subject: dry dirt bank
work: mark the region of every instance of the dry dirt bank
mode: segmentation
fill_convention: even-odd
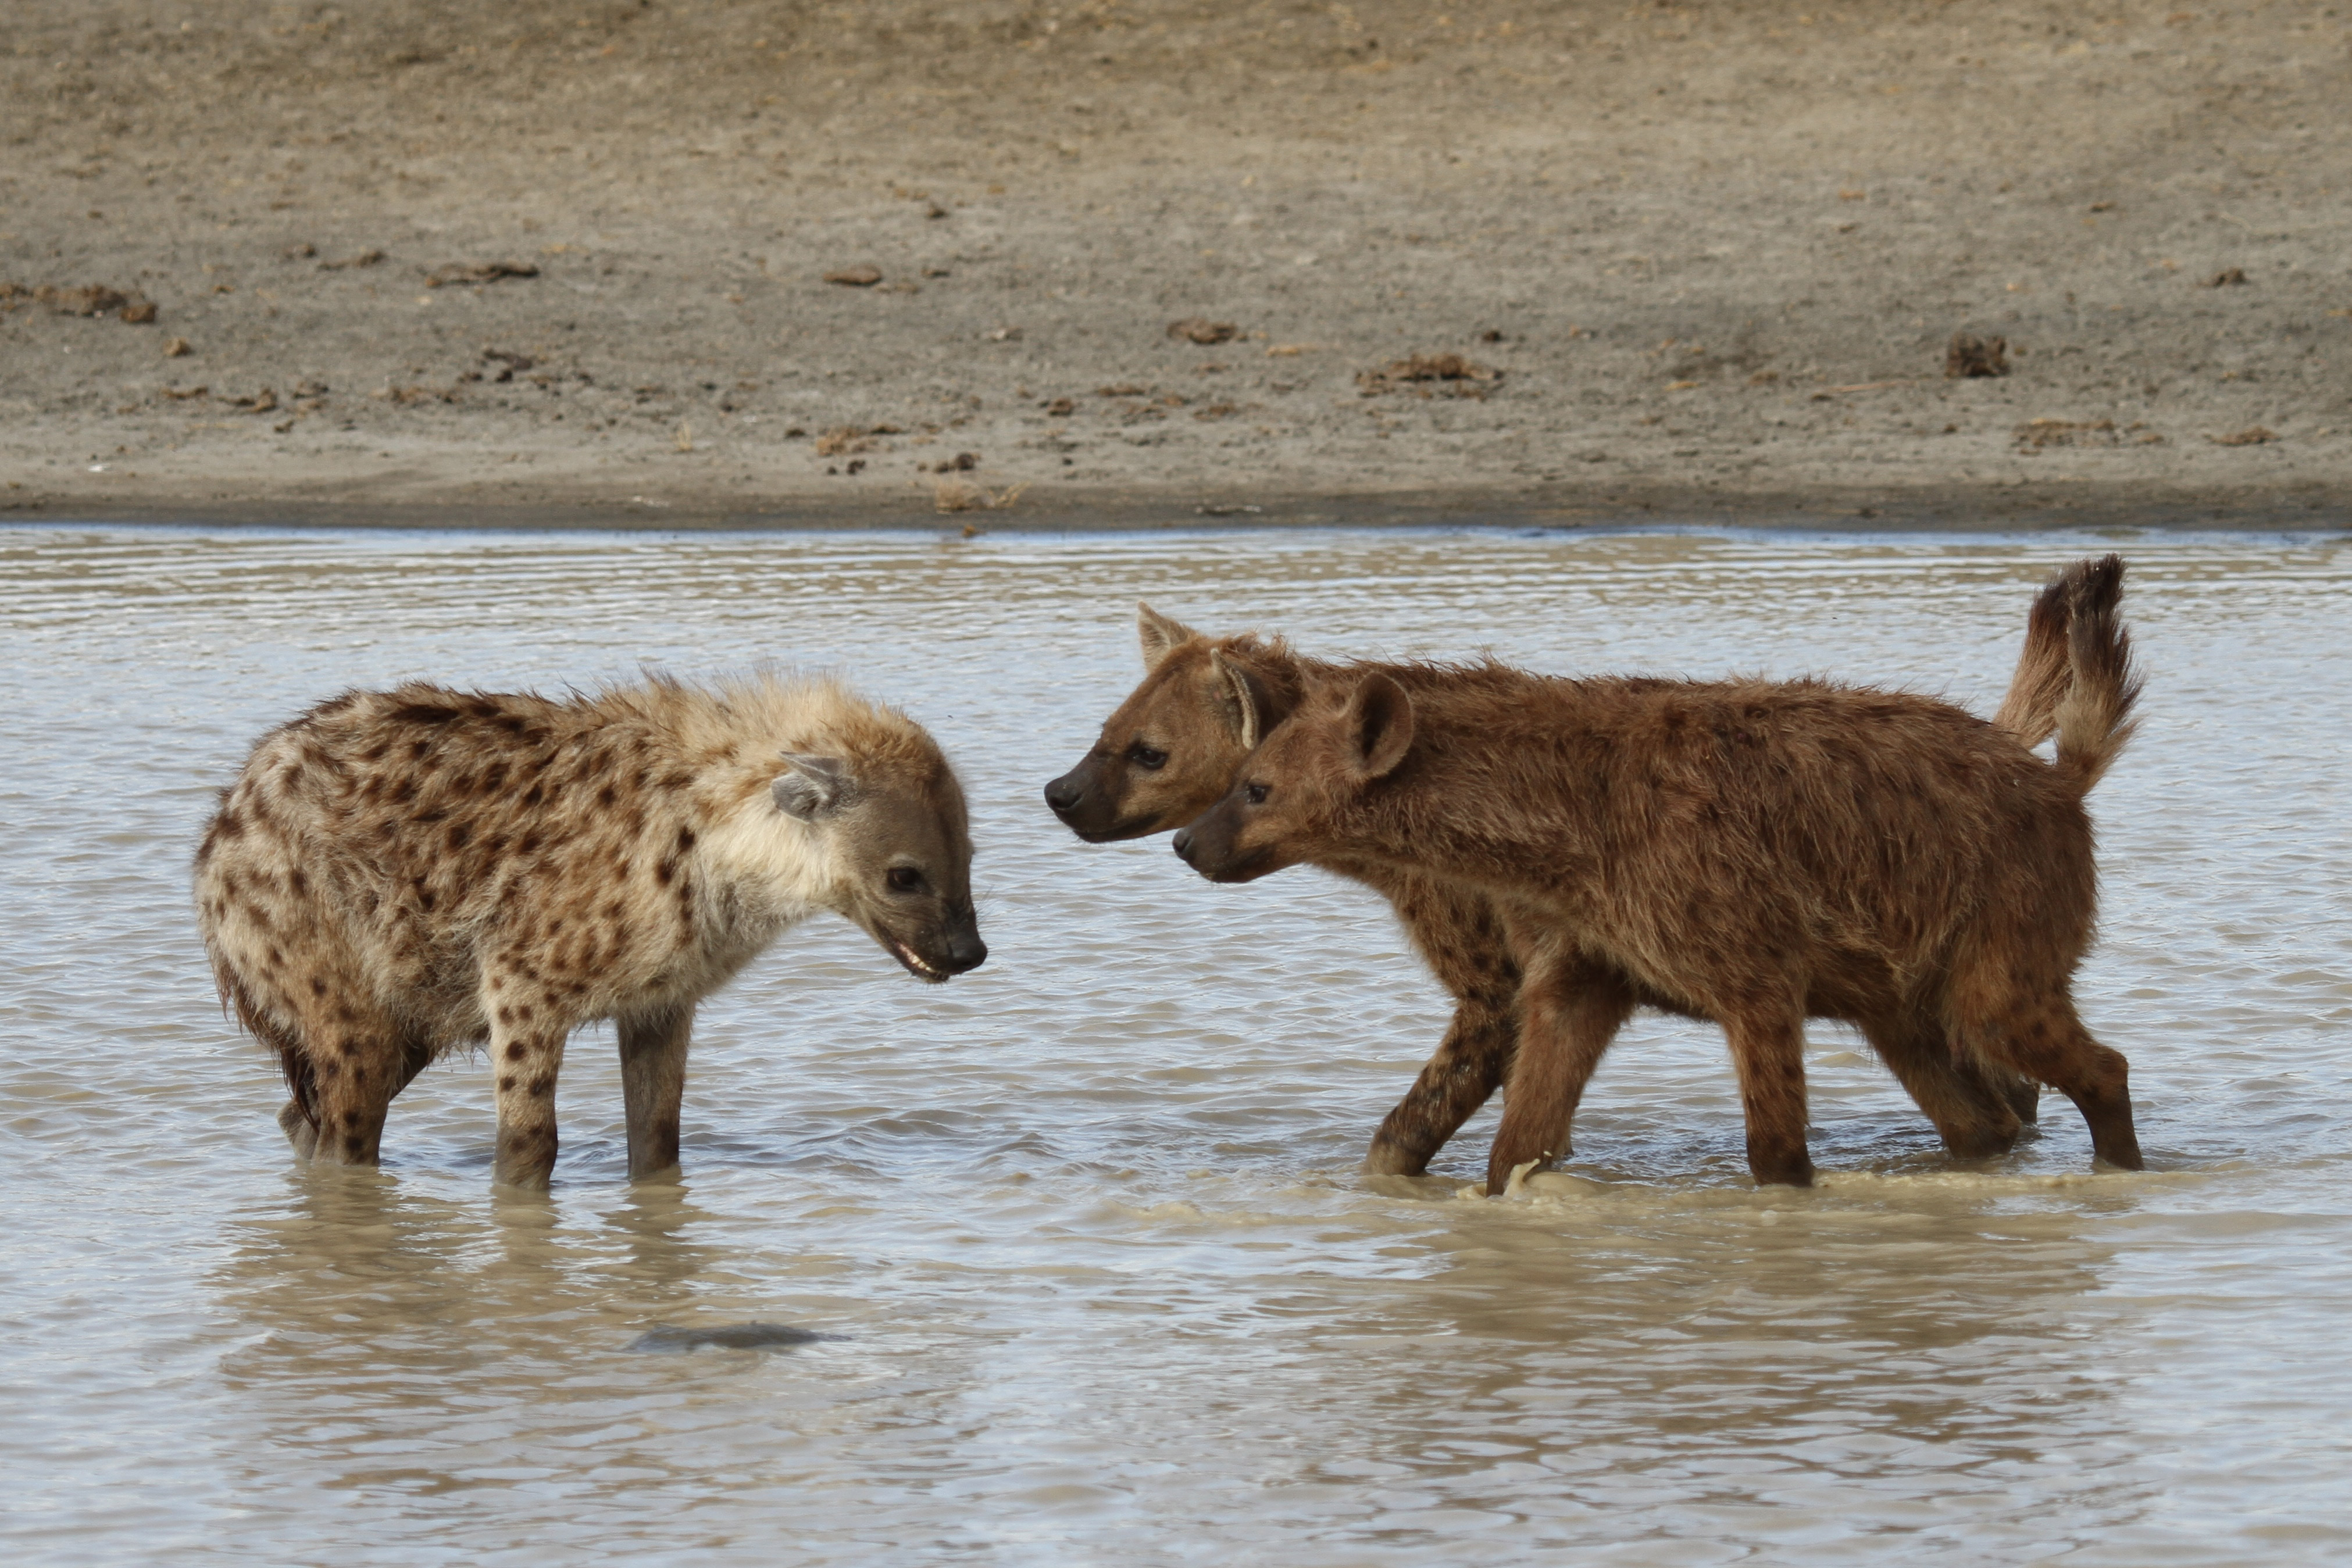
[[[1969,519],[2061,515],[2344,523],[2352,481],[2352,4],[1616,4],[765,3],[276,4],[21,0],[0,34],[0,497],[12,517],[213,516],[536,519],[895,518],[1012,497],[994,523],[1240,517],[1615,513]],[[1948,381],[1944,349],[1954,331],[2007,338],[2011,374]],[[154,305],[152,322],[66,313],[93,284]],[[1468,380],[1370,376],[1401,360],[1454,354],[1475,368]],[[482,282],[452,274],[489,263],[536,270]]]

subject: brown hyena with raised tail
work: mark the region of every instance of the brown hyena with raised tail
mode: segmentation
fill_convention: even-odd
[[[1809,1184],[1801,1027],[1811,1015],[1851,1020],[1890,1063],[1945,1060],[1963,1072],[2017,1073],[2065,1092],[2084,1117],[2100,1160],[2140,1167],[2125,1058],[2090,1038],[2073,1009],[2070,979],[2093,935],[2096,890],[2092,831],[2083,800],[2128,740],[2139,684],[2117,609],[2124,564],[2112,556],[2070,568],[2037,606],[2037,625],[2064,625],[2063,663],[2047,643],[2028,647],[2006,728],[1927,697],[1826,684],[1545,678],[1495,664],[1423,668],[1408,681],[1381,667],[1343,671],[1312,684],[1238,769],[1234,788],[1174,841],[1178,853],[1212,881],[1247,882],[1294,863],[1386,866],[1483,894],[1503,913],[1521,967],[1517,1049],[1488,1173],[1490,1190],[1566,1153],[1575,1105],[1603,1050],[1636,1005],[1652,1004],[1723,1025],[1738,1074],[1757,1180]],[[2054,762],[2027,749],[2043,725],[2057,734]]]
[[[1280,639],[1255,635],[1205,636],[1143,605],[1137,607],[1145,679],[1106,721],[1087,757],[1044,789],[1046,803],[1067,827],[1088,842],[1114,841],[1172,831],[1196,819],[1229,789],[1260,733],[1287,719],[1308,685],[1376,670],[1411,689],[1432,666],[1331,663],[1301,655]],[[1417,1175],[1505,1080],[1516,1044],[1521,970],[1496,898],[1485,889],[1370,857],[1340,854],[1317,863],[1374,889],[1390,901],[1417,952],[1455,1000],[1455,1014],[1435,1053],[1376,1132],[1364,1164],[1370,1173]],[[2036,1084],[1985,1063],[1959,1058],[1925,1040],[1889,1038],[1877,1042],[1883,1058],[1957,1155],[1979,1155],[2005,1149],[2035,1116]],[[1993,723],[2029,747],[2048,737],[2065,685],[2068,592],[2062,579],[2036,598],[2013,682]],[[1647,1004],[1671,1008],[1671,998],[1644,994]]]
[[[499,1181],[544,1186],[556,1157],[555,1086],[567,1037],[583,1023],[611,1019],[619,1031],[632,1178],[676,1166],[688,1036],[696,1006],[799,919],[829,909],[855,921],[919,978],[940,983],[985,959],[970,892],[971,845],[962,789],[937,745],[917,723],[827,680],[759,677],[709,688],[662,679],[566,701],[406,685],[387,692],[347,692],[262,737],[207,829],[194,862],[199,923],[223,998],[247,1030],[277,1053],[293,1096],[279,1120],[298,1148],[324,1162],[374,1165],[388,1104],[427,1063],[453,1047],[487,1042],[496,1071]]]

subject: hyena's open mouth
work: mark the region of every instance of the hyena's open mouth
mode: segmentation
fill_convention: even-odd
[[[894,936],[884,936],[886,946],[911,974],[930,983],[945,983],[950,977],[950,972],[926,962],[908,945]]]

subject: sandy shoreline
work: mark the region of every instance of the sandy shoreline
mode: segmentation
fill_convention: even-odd
[[[404,7],[394,16],[205,2],[171,14],[131,4],[24,6],[0,79],[0,518],[626,526],[1114,526],[1620,517],[1885,526],[2342,527],[2352,515],[2352,30],[2325,5],[2132,6],[2096,19],[2057,5],[1639,7],[888,4],[841,17],[772,5]],[[1954,381],[1942,372],[1953,332],[2007,339],[2011,374]]]
[[[2278,534],[2334,533],[2352,528],[2352,511],[2335,497],[2277,498],[2235,494],[2188,497],[2173,491],[2120,487],[2064,494],[1984,491],[1891,498],[1882,493],[1722,496],[1664,490],[1551,498],[1510,492],[1191,497],[1183,494],[1054,492],[995,511],[943,513],[919,497],[815,497],[732,507],[705,500],[658,504],[592,496],[568,500],[422,502],[322,500],[266,496],[210,499],[174,497],[58,500],[0,508],[0,525],[407,529],[537,532],[635,530],[658,532],[933,530],[951,535],[1318,528],[1612,529],[1623,527],[1815,532],[1997,534],[2057,529],[2119,534],[2137,531]]]

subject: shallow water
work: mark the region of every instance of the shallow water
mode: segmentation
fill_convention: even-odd
[[[2336,539],[1384,534],[1058,538],[225,534],[56,528],[0,531],[0,659],[9,673],[0,846],[0,1528],[13,1561],[1153,1563],[2321,1563],[2352,1552],[2346,1113],[2352,1102],[2352,837],[2344,808],[2352,548]],[[1580,1115],[1577,1161],[1517,1200],[1474,1199],[1491,1108],[1416,1182],[1355,1176],[1361,1146],[1441,1033],[1447,1009],[1369,894],[1303,871],[1238,889],[1200,883],[1158,841],[1090,849],[1067,837],[1035,799],[1135,679],[1135,598],[1207,627],[1279,626],[1313,651],[1496,654],[1548,671],[1821,672],[1911,685],[1989,711],[2006,679],[2032,591],[2061,559],[2112,546],[2134,562],[2127,607],[2152,677],[2141,737],[2099,791],[2106,918],[2077,993],[2093,1030],[2130,1056],[2148,1173],[2092,1175],[2080,1118],[2047,1095],[2041,1134],[2010,1160],[1960,1169],[1853,1038],[1817,1025],[1809,1054],[1818,1190],[1751,1188],[1732,1077],[1715,1031],[1644,1019],[1616,1044]],[[551,1197],[493,1197],[488,1071],[460,1058],[426,1073],[394,1107],[381,1175],[299,1170],[271,1121],[281,1085],[216,1010],[189,911],[187,858],[211,798],[257,732],[341,686],[419,675],[502,688],[762,661],[839,667],[934,727],[972,789],[988,966],[944,988],[923,988],[839,922],[795,932],[701,1013],[679,1186],[629,1188],[608,1030],[576,1041],[561,1086],[564,1148]],[[759,1323],[814,1332],[807,1343],[702,1347],[646,1333]]]

